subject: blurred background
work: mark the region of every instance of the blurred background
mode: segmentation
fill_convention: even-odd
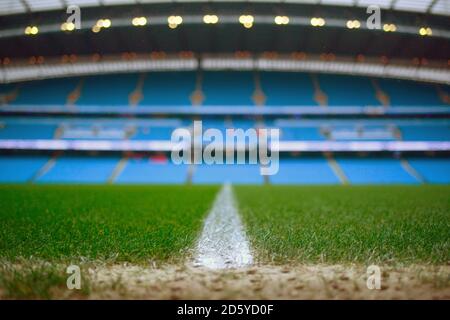
[[[391,184],[450,183],[450,30],[449,26],[450,0],[371,0],[237,1],[67,0],[0,0],[0,183],[141,183],[212,184],[226,182],[252,184]],[[274,176],[260,176],[258,165],[174,165],[170,158],[172,130],[182,127],[192,130],[193,120],[202,120],[204,129],[217,128],[224,132],[226,128],[280,128],[280,171]],[[368,29],[366,22],[370,15],[366,12],[368,5],[377,5],[381,8],[379,29]],[[81,28],[77,29],[76,20],[68,21],[67,6],[79,5]]]

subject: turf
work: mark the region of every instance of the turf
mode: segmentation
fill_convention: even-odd
[[[18,185],[8,186],[2,185],[0,189],[0,259],[10,261],[33,258],[48,261],[84,261],[97,260],[139,262],[180,260],[185,257],[199,233],[205,216],[210,207],[219,187],[207,186],[32,186]]]
[[[235,186],[234,188],[249,236],[260,261],[280,263],[292,262],[311,263],[390,263],[422,263],[445,264],[450,260],[450,186],[266,186]]]
[[[82,266],[81,279],[81,290],[67,290],[66,282],[68,275],[66,272],[67,265],[56,265],[41,261],[29,260],[21,262],[20,267],[11,264],[7,262],[0,262],[0,299],[50,299],[54,297],[59,298],[80,298],[87,297],[90,293],[91,287],[89,279],[86,275],[89,274],[87,267]]]
[[[450,259],[450,186],[444,186],[315,186],[234,186],[239,205],[253,248],[262,262],[305,262],[318,263],[363,262],[447,263]],[[35,186],[15,185],[11,186],[0,186],[0,259],[9,261],[34,258],[49,261],[83,260],[124,261],[135,263],[154,261],[184,261],[200,232],[203,221],[220,186]]]

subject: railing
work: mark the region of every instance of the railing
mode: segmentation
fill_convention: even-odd
[[[130,141],[124,140],[120,141],[100,140],[69,140],[47,139],[30,140],[10,139],[0,139],[0,150],[47,151],[72,151],[123,152],[153,152],[158,151],[165,152],[169,152],[175,149],[178,150],[187,149],[191,146],[187,144],[174,143],[170,141],[159,140],[143,141]],[[277,149],[281,152],[446,152],[450,151],[450,141],[347,141],[343,142],[333,141],[282,141],[268,146],[273,152]]]
[[[311,72],[367,76],[410,80],[446,84],[450,84],[450,70],[447,65],[441,64],[434,66],[415,65],[411,63],[386,63],[369,60],[365,62],[358,62],[345,57],[336,57],[331,61],[326,60],[316,57],[301,59],[291,58],[287,55],[280,55],[275,58],[268,58],[263,55],[236,58],[236,57],[206,55],[197,57],[180,58],[175,56],[153,59],[150,54],[145,56],[140,55],[132,59],[122,59],[118,57],[110,57],[93,62],[89,57],[78,57],[76,61],[64,63],[57,59],[50,59],[46,62],[41,64],[13,64],[0,67],[0,83],[10,83],[31,80],[103,74],[124,73],[133,73],[155,71],[195,71],[199,69],[206,70],[233,70],[240,71],[247,70]]]
[[[358,116],[390,116],[394,117],[415,116],[450,116],[450,107],[444,106],[390,107],[374,107],[370,106],[362,107],[345,106],[333,107],[305,106],[266,106],[262,107],[250,106],[208,106],[194,107],[190,105],[182,106],[141,106],[137,107],[121,106],[112,107],[107,105],[103,106],[84,106],[80,105],[74,106],[42,105],[38,106],[28,105],[9,105],[5,106],[0,106],[0,115],[46,115],[53,116],[57,115],[66,116],[110,116],[114,117],[127,116],[145,117],[147,116],[164,115],[169,116],[173,115],[188,116],[302,116],[331,116],[335,117]]]

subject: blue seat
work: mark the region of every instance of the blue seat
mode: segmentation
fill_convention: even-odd
[[[333,75],[328,75],[322,74],[318,76],[320,87],[328,97],[328,105],[333,106],[376,106],[381,104],[376,98],[376,93],[370,81],[370,78],[353,76]]]
[[[137,86],[138,76],[137,74],[122,74],[120,75],[107,75],[86,77],[84,80],[84,84],[79,98],[76,103],[78,106],[90,106],[95,105],[100,106],[104,105],[109,106],[127,106],[129,103],[129,96]]]
[[[419,106],[440,105],[444,103],[440,100],[437,89],[433,84],[402,80],[381,79],[378,80],[380,87],[390,96],[390,104],[393,106]]]
[[[22,183],[30,181],[37,173],[40,168],[42,168],[49,159],[48,157],[44,156],[14,156],[0,155],[0,183]]]
[[[444,125],[437,125],[431,126],[427,125],[409,126],[405,125],[399,127],[402,134],[403,141],[404,140],[433,141],[450,141],[450,126]]]
[[[172,132],[177,128],[175,127],[167,127],[152,126],[148,127],[139,127],[136,132],[131,139],[136,140],[171,140],[171,138]]]
[[[214,164],[210,165],[204,164],[194,166],[196,167],[193,176],[193,183],[200,184],[222,184],[226,182],[234,184],[260,184],[264,182],[263,176],[260,176],[259,165],[245,164]]]
[[[253,76],[251,72],[203,72],[203,93],[205,99],[203,103],[204,105],[217,106],[245,106],[254,105],[252,97],[254,90]]]
[[[142,91],[143,95],[143,99],[140,103],[141,106],[187,106],[191,105],[190,95],[194,92],[196,84],[196,76],[195,72],[154,72],[146,74],[144,84]]]
[[[266,98],[265,104],[269,106],[313,106],[318,104],[314,99],[314,90],[312,81],[309,75],[304,73],[286,72],[260,72],[261,86]]]
[[[317,141],[324,140],[324,138],[320,132],[318,127],[280,127],[281,133],[280,139],[286,141],[290,141],[294,140],[301,141]]]
[[[207,130],[208,129],[217,129],[221,131],[223,135],[224,134],[225,134],[227,128],[230,128],[230,124],[228,123],[223,119],[206,119],[202,120],[202,127],[203,131]]]
[[[64,78],[62,79],[53,79],[33,81],[21,83],[18,85],[19,91],[17,98],[10,103],[12,104],[35,105],[65,105],[69,94],[75,89],[79,81],[79,78]]]
[[[337,184],[341,182],[338,179],[327,162],[327,160],[322,157],[317,157],[305,158],[301,157],[299,158],[287,158],[285,159],[281,158],[279,164],[279,171],[276,175],[269,176],[269,179],[272,184]]]
[[[7,94],[12,92],[17,88],[17,84],[12,84],[9,83],[5,84],[0,84],[0,95]]]
[[[9,122],[7,121],[2,129],[0,127],[0,139],[52,139],[54,136],[57,125],[45,124],[23,123],[13,122]]]
[[[440,158],[408,158],[409,164],[423,177],[427,183],[448,184],[450,183],[450,159]]]
[[[407,172],[403,168],[399,160],[392,158],[382,158],[378,159],[370,158],[336,158],[338,163],[351,184],[414,184],[419,182]]]
[[[231,123],[227,126],[230,128],[241,129],[245,130],[256,127],[256,124],[254,120],[244,119],[232,119]]]
[[[145,183],[152,184],[181,184],[186,182],[188,169],[187,165],[176,165],[169,161],[155,161],[148,158],[143,158],[141,159],[129,159],[124,169],[115,181],[115,183],[130,184],[141,184]]]
[[[217,119],[206,119],[202,120],[202,127],[203,131],[210,129],[219,129],[225,137],[226,129],[240,129],[244,130],[255,128],[256,130],[256,125],[255,121],[246,119],[232,119],[231,121],[227,121],[221,118]]]
[[[36,181],[40,183],[106,183],[111,175],[119,160],[119,157],[102,157],[64,156],[57,159],[56,162],[52,168]]]

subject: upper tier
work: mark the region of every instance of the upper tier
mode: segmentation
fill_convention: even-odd
[[[431,84],[402,80],[380,79],[366,77],[320,74],[321,75],[292,72],[277,72],[213,71],[195,72],[188,71],[184,72],[156,72],[141,74],[125,74],[42,80],[14,84],[0,85],[0,103],[14,105],[47,105],[106,106],[110,107],[121,106],[188,106],[193,105],[218,106],[322,106],[444,106],[449,104],[450,86]]]

